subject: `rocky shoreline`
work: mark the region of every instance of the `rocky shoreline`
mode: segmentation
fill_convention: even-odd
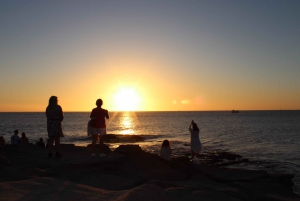
[[[31,144],[24,146],[17,146],[7,145],[0,150],[0,190],[1,200],[98,200],[102,199],[109,200],[186,200],[284,200],[300,200],[300,197],[293,192],[292,174],[270,174],[265,171],[226,168],[227,164],[246,162],[239,156],[228,153],[210,154],[202,155],[200,164],[193,163],[187,156],[176,157],[171,162],[162,160],[157,155],[143,151],[138,145],[121,145],[113,151],[106,145],[106,158],[90,157],[90,146],[81,147],[70,144],[62,144],[61,151],[63,159],[47,158],[47,150]]]

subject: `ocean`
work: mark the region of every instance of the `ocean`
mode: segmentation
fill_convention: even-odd
[[[203,152],[220,151],[226,151],[238,154],[245,158],[249,158],[249,163],[245,164],[240,164],[240,167],[246,169],[258,169],[265,170],[271,173],[291,173],[295,175],[293,181],[295,185],[293,191],[300,196],[300,111],[240,111],[240,113],[232,113],[229,111],[208,111],[186,112],[182,111],[172,112],[109,112],[110,118],[107,122],[107,134],[140,135],[145,138],[145,142],[137,142],[143,149],[152,153],[158,153],[163,140],[167,139],[171,142],[171,146],[174,156],[183,155],[190,152],[189,141],[189,133],[188,128],[192,119],[198,124],[200,131],[200,139],[204,148]],[[45,112],[16,112],[12,113],[3,111],[0,115],[0,133],[10,144],[10,137],[15,129],[19,129],[19,133],[25,132],[30,142],[35,143],[41,138],[47,139],[46,122]],[[87,136],[87,123],[89,119],[90,112],[64,112],[63,129],[65,137],[61,139],[61,143],[71,143],[80,146],[85,146],[91,143],[91,138]],[[108,144],[112,150],[121,144],[119,143]]]

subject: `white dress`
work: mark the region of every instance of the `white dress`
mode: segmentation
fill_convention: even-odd
[[[200,130],[198,131],[194,130],[191,128],[189,128],[189,130],[191,134],[191,139],[190,144],[191,148],[194,153],[200,153],[202,150],[202,144],[201,144],[199,136]]]
[[[171,159],[171,155],[172,151],[170,147],[166,146],[162,146],[164,147],[161,147],[160,154],[159,156],[164,159],[170,161]]]

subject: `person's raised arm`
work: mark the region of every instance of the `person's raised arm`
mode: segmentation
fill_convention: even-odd
[[[192,129],[192,126],[194,122],[193,121],[192,119],[190,126],[189,124],[189,129]]]

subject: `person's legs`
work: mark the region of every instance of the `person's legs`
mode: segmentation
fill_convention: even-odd
[[[55,157],[58,158],[62,157],[60,153],[60,138],[61,137],[57,136],[53,139],[55,139],[55,145],[56,153]]]
[[[192,149],[192,159],[194,159],[195,155],[195,154]]]
[[[103,153],[104,149],[103,148],[103,139],[101,135],[99,137],[99,149],[100,153]]]
[[[97,140],[98,140],[98,135],[92,135],[93,140],[92,143],[92,156],[94,156],[95,152],[95,148]]]
[[[52,157],[52,153],[53,147],[54,138],[55,137],[51,136],[49,138],[49,145],[48,146],[49,150],[48,157],[51,158]]]
[[[59,136],[54,138],[55,140],[55,146],[56,152],[59,152],[60,150],[60,137]]]
[[[100,152],[99,157],[105,157],[106,155],[104,153],[104,141],[103,137],[105,136],[101,135],[98,137],[100,137],[100,141],[99,146]]]

